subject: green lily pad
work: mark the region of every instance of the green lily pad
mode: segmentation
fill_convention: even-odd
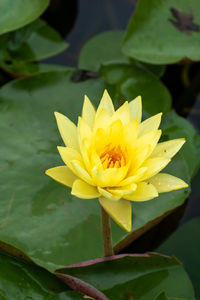
[[[78,64],[78,68],[82,69],[94,71],[96,72],[100,70],[101,65],[109,63],[109,64],[122,63],[129,63],[134,69],[136,65],[136,67],[146,71],[157,76],[157,77],[161,77],[165,70],[165,66],[157,66],[136,61],[134,59],[130,60],[122,53],[122,42],[125,32],[121,30],[113,30],[111,31],[107,31],[97,35],[89,40],[83,47],[80,54]]]
[[[6,63],[17,65],[15,61],[22,62],[30,62],[40,60],[59,53],[66,49],[68,45],[55,30],[48,25],[42,19],[38,19],[30,24],[18,30],[5,35],[0,37],[1,47],[2,51],[1,56],[1,61]]]
[[[173,298],[175,297],[171,298],[172,297],[168,298],[165,293],[166,292],[160,292],[162,293],[158,293],[160,294],[158,295],[153,299],[156,300],[185,300],[187,299],[179,298]]]
[[[50,299],[55,299],[59,300],[64,299],[68,300],[73,299],[83,299],[81,298],[70,297],[76,292],[71,292],[69,287],[59,280],[56,276],[41,268],[33,264],[28,263],[22,260],[16,259],[16,258],[1,252],[0,253],[0,266],[1,264],[0,273],[0,299],[8,300],[13,299],[19,300],[26,299],[35,299],[39,300]],[[77,297],[79,295],[76,293]]]
[[[170,109],[171,103],[171,97],[169,92],[162,82],[153,74],[135,64],[116,64],[109,63],[102,65],[101,70],[105,80],[110,86],[114,86],[116,90],[116,96],[120,99],[126,99],[131,100],[140,95],[142,96],[143,104],[144,111],[148,112],[149,115],[153,115],[160,112],[166,113]]]
[[[193,0],[189,1],[185,0],[180,1],[178,0],[155,0],[149,1],[143,0],[139,0],[137,8],[133,14],[129,23],[123,43],[122,49],[125,55],[126,55],[143,62],[155,64],[166,64],[178,62],[184,59],[188,59],[194,61],[200,61],[200,56],[199,50],[200,44],[200,18],[198,12],[200,8],[200,4],[199,1]]]
[[[53,71],[64,71],[71,70],[72,68],[61,65],[56,65],[37,63],[28,63],[21,61],[15,61],[11,64],[6,64],[6,62],[0,62],[0,67],[11,76],[15,78],[27,77],[39,74],[40,73],[48,72]]]
[[[78,66],[80,69],[84,69],[94,71],[99,71],[100,65],[104,62],[108,61],[117,62],[126,62],[129,60],[122,54],[121,49],[121,45],[124,33],[124,31],[119,30],[113,31],[115,30],[111,31],[108,31],[95,36],[86,43],[83,47],[80,54],[79,59]]]
[[[91,79],[78,83],[72,81],[72,71],[55,72],[45,73],[28,78],[14,81],[4,86],[0,91],[0,138],[1,142],[0,153],[1,166],[0,179],[0,196],[1,204],[0,217],[1,223],[0,240],[22,250],[35,262],[51,271],[66,265],[102,256],[102,247],[100,221],[100,206],[97,199],[85,200],[71,196],[70,190],[47,177],[44,173],[46,169],[63,164],[57,151],[56,147],[62,143],[53,114],[54,110],[65,114],[76,123],[78,115],[80,115],[84,94],[88,95],[96,106],[104,90],[104,82],[101,78]],[[153,200],[143,203],[133,203],[133,235],[128,241],[135,238],[135,231],[148,227],[148,223],[163,216],[167,212],[182,204],[188,195],[188,189],[164,194]],[[190,178],[186,161],[183,154],[175,157],[167,168],[168,172],[189,182]],[[113,240],[116,244],[127,238],[127,234],[117,224],[112,224]],[[174,138],[179,127],[173,124],[171,131]],[[170,127],[170,121],[167,126],[167,137],[171,138]],[[85,252],[84,245],[91,245]],[[4,250],[4,244],[0,242],[0,247]]]
[[[188,273],[193,283],[197,298],[200,297],[199,273],[199,261],[200,245],[199,234],[200,222],[200,218],[194,218],[181,226],[178,230],[174,233],[156,250],[169,255],[175,255],[182,261],[184,266]]]
[[[156,254],[150,254],[146,256],[128,255],[115,256],[111,259],[105,258],[101,260],[85,262],[80,266],[76,265],[55,271],[63,275],[63,280],[67,279],[68,275],[76,277],[92,285],[101,291],[111,300],[133,299],[144,300],[154,299],[160,292],[164,290],[169,298],[184,298],[188,300],[195,300],[194,291],[191,282],[187,274],[184,270],[182,266],[176,258],[163,256]]]
[[[188,121],[181,117],[176,114],[175,111],[171,111],[163,121],[162,126],[164,133],[164,138],[166,139],[170,138],[171,139],[184,137],[186,138],[186,142],[184,146],[180,151],[181,154],[184,158],[187,164],[188,169],[190,178],[194,177],[200,166],[200,137],[194,128]]]
[[[33,0],[29,1],[23,0],[14,0],[16,1],[8,0],[1,0],[0,7],[0,34],[1,34],[20,28],[33,21],[41,15],[47,7],[49,3],[49,0]]]

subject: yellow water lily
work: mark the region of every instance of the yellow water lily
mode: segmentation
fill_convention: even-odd
[[[176,139],[164,142],[158,143],[162,132],[158,128],[160,124],[162,113],[157,114],[141,122],[142,114],[142,105],[140,96],[130,102],[126,101],[122,106],[115,111],[112,101],[106,89],[97,109],[97,111],[87,96],[85,96],[81,117],[79,117],[77,126],[64,115],[57,112],[55,114],[59,131],[66,147],[58,146],[58,150],[65,165],[46,170],[46,174],[55,180],[71,188],[71,193],[77,197],[85,199],[98,198],[101,205],[108,214],[123,228],[128,231],[131,231],[132,208],[131,201],[146,201],[158,197],[159,193],[167,192],[187,187],[188,185],[182,180],[174,176],[160,172],[170,162],[172,157],[176,154],[185,142],[184,138]]]

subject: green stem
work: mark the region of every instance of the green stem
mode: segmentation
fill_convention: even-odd
[[[101,207],[101,215],[102,233],[103,244],[104,252],[104,256],[110,256],[114,255],[114,253],[112,245],[112,238],[110,222],[110,218],[109,216],[102,206]]]

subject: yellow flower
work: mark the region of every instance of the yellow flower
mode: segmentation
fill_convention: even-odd
[[[158,197],[159,193],[167,192],[187,187],[188,185],[182,180],[169,174],[159,173],[171,160],[171,159],[179,150],[185,142],[184,138],[171,140],[166,142],[158,143],[162,131],[158,129],[161,119],[161,113],[141,122],[142,110],[141,97],[138,97],[130,102],[125,102],[120,108],[115,111],[112,101],[106,89],[97,110],[94,107],[86,95],[85,97],[81,117],[79,117],[77,126],[65,116],[57,112],[55,114],[59,130],[66,147],[59,146],[58,150],[65,165],[52,168],[46,171],[46,174],[55,180],[67,186],[72,188],[71,194],[84,199],[98,198],[101,205],[114,220],[123,228],[128,231],[131,231],[131,201],[146,201]]]

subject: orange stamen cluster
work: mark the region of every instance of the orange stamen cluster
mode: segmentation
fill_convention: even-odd
[[[126,156],[124,151],[122,150],[120,145],[114,146],[110,144],[106,145],[103,152],[101,153],[99,157],[100,157],[102,163],[103,169],[112,168],[119,168],[125,165],[126,163]]]

